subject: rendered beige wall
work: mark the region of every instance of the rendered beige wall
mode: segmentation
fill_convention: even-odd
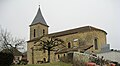
[[[38,61],[44,61],[43,58],[46,58],[46,62],[48,58],[48,55],[47,50],[44,54],[43,50],[35,50],[40,48],[36,46],[33,45],[35,45],[34,42],[28,42],[28,45],[27,48],[28,46],[27,51],[27,60],[29,61],[28,64],[32,64],[32,49],[30,48],[34,47],[34,53],[33,51],[34,55],[33,57],[34,59],[34,64],[38,64]],[[53,51],[51,51],[51,56],[50,54],[51,62],[55,61],[55,56]]]
[[[30,26],[30,40],[38,37],[43,36],[43,28],[45,30],[45,34],[48,34],[48,27],[40,24],[35,24],[37,25]],[[36,33],[36,37],[34,37],[34,28],[36,31],[35,35]]]
[[[90,44],[94,46],[93,47],[91,50],[92,51],[99,52],[101,50],[101,46],[105,44],[107,44],[106,39],[106,34],[104,32],[100,31],[90,31],[88,32],[80,33],[68,35],[57,37],[65,41],[66,46],[68,46],[68,42],[70,42],[73,48],[73,46],[78,46],[78,41],[76,42],[74,42],[74,39],[79,39],[81,42],[81,40],[85,40],[86,42],[86,44]],[[94,39],[97,38],[98,40],[98,50],[94,50],[96,49],[94,47],[95,47],[94,43]]]
[[[101,50],[101,46],[105,44],[107,44],[106,39],[106,34],[104,32],[100,31],[89,31],[87,32],[79,33],[67,35],[58,37],[59,38],[63,40],[64,41],[65,41],[66,48],[68,46],[68,42],[70,42],[72,47],[74,46],[78,46],[78,41],[76,42],[74,42],[74,38],[75,39],[85,40],[86,42],[86,44],[90,44],[93,45],[93,49],[92,47],[89,51],[93,51],[98,52]],[[36,65],[37,61],[43,61],[43,57],[44,59],[45,57],[47,62],[47,57],[48,59],[47,54],[47,50],[46,53],[43,53],[43,51],[34,51],[34,62]],[[28,50],[27,54],[28,56],[27,57],[29,61],[29,64],[32,64],[32,56],[31,58],[32,54],[31,49],[29,48],[33,47],[34,43],[34,41],[32,42],[28,42],[28,47],[27,45],[28,49],[26,50]],[[94,40],[97,36],[98,40],[98,50],[95,50],[95,49],[94,46],[95,48],[94,44]],[[54,52],[51,52],[51,62],[54,62],[55,61],[57,56],[54,55]],[[35,26],[36,27],[32,27],[31,30],[37,27]],[[47,28],[44,29],[49,30]],[[31,39],[33,39],[32,36]],[[58,47],[56,48],[61,48],[59,47]],[[36,48],[35,46],[34,48]]]

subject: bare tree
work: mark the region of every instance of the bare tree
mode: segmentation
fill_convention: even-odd
[[[63,45],[64,41],[58,38],[48,37],[49,38],[44,40],[40,39],[39,41],[36,41],[41,43],[37,46],[41,46],[41,48],[39,49],[46,50],[48,51],[48,62],[50,62],[50,53],[51,51],[55,51],[56,49],[54,48],[60,45],[65,46]]]
[[[11,33],[4,29],[0,27],[0,46],[1,50],[4,49],[9,49],[13,47],[18,48],[18,47],[23,45],[25,42],[25,40],[23,39],[18,39],[13,37]]]

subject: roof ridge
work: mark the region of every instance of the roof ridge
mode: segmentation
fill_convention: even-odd
[[[81,27],[80,27],[72,29],[61,31],[53,33],[48,34],[51,36],[53,35],[53,34],[57,36],[61,35],[72,34],[77,33],[82,31],[83,32],[91,30],[98,30],[103,32],[107,34],[108,33],[104,31],[104,30],[90,26],[83,26]]]

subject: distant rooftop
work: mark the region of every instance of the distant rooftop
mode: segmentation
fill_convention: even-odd
[[[2,52],[7,53],[11,52],[9,51],[11,50],[12,51],[14,56],[22,56],[22,53],[19,51],[14,47],[13,47],[9,49],[3,49]]]

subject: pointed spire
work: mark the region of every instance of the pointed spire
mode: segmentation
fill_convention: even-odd
[[[43,18],[40,8],[40,4],[38,10],[38,11],[32,23],[31,24],[31,25],[38,24],[38,23],[42,24],[46,26],[48,26],[45,20],[44,21],[44,16]]]

